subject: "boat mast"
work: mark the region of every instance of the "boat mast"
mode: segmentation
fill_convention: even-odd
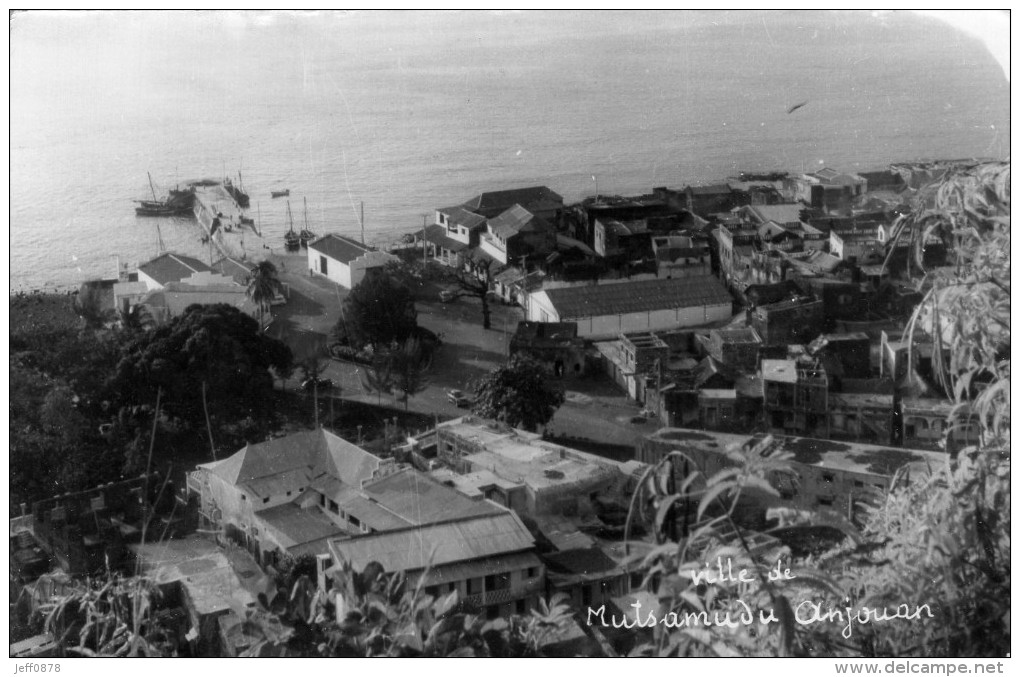
[[[289,232],[293,233],[293,220],[289,200],[287,202],[287,209],[289,225]]]
[[[151,177],[151,173],[147,172],[148,179],[150,184],[150,189],[152,193],[153,199],[154,202],[158,202],[158,200],[154,191],[154,188],[153,183]]]
[[[257,234],[262,238],[261,227],[261,218],[260,203],[257,202],[257,214],[258,218],[257,225],[258,225]]]
[[[304,230],[306,231],[308,230],[307,211],[307,196],[303,197],[304,203]]]
[[[365,243],[365,231],[364,208],[364,203],[362,200],[360,204],[361,238],[361,244],[364,245]]]

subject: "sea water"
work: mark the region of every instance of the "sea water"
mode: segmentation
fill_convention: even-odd
[[[161,193],[190,179],[241,177],[270,248],[282,250],[288,199],[271,199],[270,191],[288,189],[295,227],[360,236],[360,206],[363,202],[368,242],[385,247],[420,227],[437,207],[458,204],[483,191],[543,184],[572,201],[595,193],[631,194],[710,181],[743,171],[870,170],[893,162],[928,158],[1005,157],[1009,151],[1009,82],[980,41],[928,17],[890,12],[527,12],[500,13],[36,12],[18,14],[11,19],[10,280],[12,290],[67,286],[115,274],[117,263],[139,263],[166,249],[209,258],[193,219],[136,217],[132,200],[151,199],[147,171]],[[247,255],[257,259],[266,251],[255,241]]]

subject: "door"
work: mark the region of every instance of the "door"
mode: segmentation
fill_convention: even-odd
[[[328,259],[324,256],[320,255],[320,272],[324,275],[328,275]]]

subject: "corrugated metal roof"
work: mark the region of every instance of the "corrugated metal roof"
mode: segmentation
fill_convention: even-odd
[[[521,232],[534,232],[549,229],[549,224],[520,205],[516,204],[490,220],[488,224],[490,230],[504,239],[508,238]]]
[[[617,315],[666,309],[725,304],[733,302],[730,294],[716,278],[709,276],[698,276],[674,279],[660,279],[577,287],[544,290],[562,320],[608,315]]]
[[[306,510],[302,509],[293,503],[287,503],[255,513],[259,518],[272,527],[282,536],[281,543],[286,548],[344,534],[344,530],[334,524],[316,505]]]
[[[541,562],[535,554],[528,552],[507,555],[459,564],[453,564],[432,568],[424,579],[423,584],[429,586],[481,577],[499,573],[515,571],[540,566]]]
[[[411,524],[422,524],[447,519],[501,513],[500,507],[485,501],[471,499],[427,476],[415,470],[408,468],[397,473],[386,476],[363,487],[363,493]]]
[[[328,233],[310,243],[308,247],[332,258],[342,263],[347,264],[368,252],[375,251],[375,248],[364,245],[350,238],[333,233]]]
[[[457,563],[529,550],[534,547],[534,539],[514,512],[504,511],[497,514],[475,517],[449,522],[331,541],[330,548],[337,558],[350,562],[356,571],[361,571],[370,561],[378,562],[387,572],[416,571],[430,565],[435,566]]]
[[[464,227],[470,230],[484,225],[486,221],[485,217],[467,210],[460,206],[444,208],[437,209],[439,212],[446,215],[453,224]]]

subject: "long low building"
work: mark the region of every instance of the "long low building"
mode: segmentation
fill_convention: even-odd
[[[589,339],[614,338],[621,334],[639,331],[655,331],[697,326],[728,319],[733,315],[733,299],[721,283],[711,275],[673,279],[657,279],[621,282],[540,290],[529,295],[527,306],[527,320],[541,322],[575,322],[578,327],[578,335]]]
[[[786,505],[800,509],[837,512],[842,515],[847,515],[855,501],[867,499],[876,493],[887,493],[897,472],[904,468],[924,471],[941,467],[948,462],[948,455],[934,452],[810,438],[773,435],[747,436],[680,428],[663,428],[644,438],[638,448],[638,460],[651,464],[659,462],[671,451],[679,450],[692,459],[706,478],[735,464],[726,454],[729,449],[745,452],[758,445],[768,446],[772,451],[770,455],[783,451],[792,453],[790,464],[797,477],[769,477]]]

